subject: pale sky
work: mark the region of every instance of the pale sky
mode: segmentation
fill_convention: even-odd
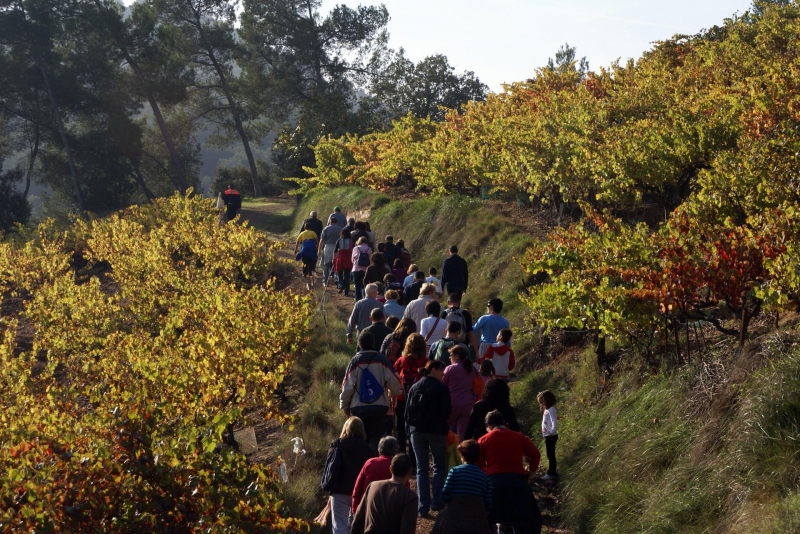
[[[532,76],[536,68],[544,66],[564,42],[577,48],[578,57],[586,56],[593,71],[618,59],[639,58],[655,41],[666,39],[677,33],[694,34],[702,29],[722,24],[723,19],[748,10],[752,0],[418,0],[383,0],[391,16],[388,27],[391,48],[405,48],[407,57],[416,62],[431,54],[443,53],[458,71],[471,70],[495,92],[500,91],[502,83],[523,80]],[[380,0],[323,0],[321,13],[326,13],[336,4],[345,4],[352,7],[362,4],[380,4]],[[124,0],[127,5],[134,0]]]

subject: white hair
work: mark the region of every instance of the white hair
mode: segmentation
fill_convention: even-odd
[[[377,294],[379,289],[378,290],[378,285],[374,283],[371,283],[366,285],[365,289],[365,293],[369,295],[373,294]]]

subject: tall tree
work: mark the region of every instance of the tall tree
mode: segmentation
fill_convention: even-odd
[[[380,66],[387,53],[388,35],[385,28],[390,16],[384,5],[352,8],[339,4],[326,15],[320,14],[321,0],[244,0],[239,35],[243,44],[241,63],[244,80],[249,82],[248,100],[259,106],[261,112],[276,121],[293,120],[294,126],[287,125],[273,148],[273,160],[279,173],[284,176],[302,176],[302,166],[313,164],[313,153],[308,147],[324,135],[342,135],[349,131],[362,131],[365,126],[372,127],[370,115],[356,96],[355,83],[363,85]]]
[[[61,85],[71,83],[70,62],[65,60],[63,55],[70,47],[58,45],[71,42],[67,27],[74,19],[76,12],[73,2],[62,2],[55,0],[0,0],[0,42],[2,46],[3,63],[12,64],[16,72],[24,73],[28,80],[39,79],[35,84],[46,96],[53,118],[51,124],[65,152],[74,195],[74,199],[81,213],[86,211],[84,196],[78,177],[61,101],[66,98],[71,98],[69,90]],[[13,105],[25,100],[30,104],[31,100],[39,98],[28,90],[26,96],[18,92],[15,96],[11,86],[11,98],[5,100],[3,107],[5,111],[30,122],[38,122],[42,117],[34,117]]]
[[[410,112],[418,118],[430,118],[436,121],[443,121],[446,111],[441,108],[458,109],[468,101],[484,101],[489,88],[479,80],[471,70],[457,75],[446,56],[440,54],[429,56],[416,64],[404,56],[404,50],[400,49],[391,62],[372,79],[370,91],[389,111],[392,118],[398,118]]]
[[[180,38],[159,25],[157,11],[152,5],[139,3],[132,5],[130,16],[123,19],[123,6],[114,0],[91,0],[98,13],[96,29],[107,33],[109,39],[119,51],[119,59],[123,60],[133,74],[132,89],[146,98],[165,143],[174,172],[176,188],[184,194],[188,187],[183,163],[179,156],[178,149],[159,105],[159,101],[174,105],[186,99],[186,87],[191,81],[192,72],[180,54],[169,53],[179,48],[173,44]]]
[[[237,0],[152,0],[153,5],[157,6],[166,21],[180,30],[188,42],[188,49],[192,63],[196,67],[198,74],[197,88],[205,95],[205,116],[218,118],[227,117],[230,121],[223,119],[217,123],[217,133],[224,135],[232,130],[238,136],[245,151],[252,177],[255,196],[260,197],[262,193],[258,170],[250,144],[250,137],[245,124],[248,114],[237,94],[236,75],[238,68],[234,60],[236,45],[235,31]]]

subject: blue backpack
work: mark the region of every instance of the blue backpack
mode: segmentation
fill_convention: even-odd
[[[359,401],[364,404],[371,404],[380,398],[384,392],[383,386],[368,368],[365,368],[362,372],[360,379],[358,391]]]
[[[303,257],[312,258],[316,261],[317,257],[317,245],[315,239],[306,239],[302,242],[299,255]]]

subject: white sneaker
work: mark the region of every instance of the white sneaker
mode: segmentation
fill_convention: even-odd
[[[557,478],[547,474],[540,478],[540,480],[545,481],[551,481],[556,479]]]

